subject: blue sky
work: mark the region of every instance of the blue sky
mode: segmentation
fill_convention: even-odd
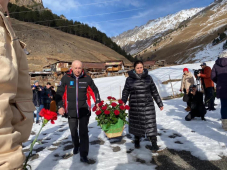
[[[132,29],[136,26],[140,26],[147,23],[150,20],[154,19],[178,12],[181,10],[186,9],[209,6],[208,5],[215,0],[63,0],[43,0],[44,6],[52,10],[52,12],[59,15],[63,14],[67,19],[71,19],[75,21],[80,21],[80,22],[89,24],[90,26],[94,26],[101,31],[105,33],[110,37],[118,35],[123,32]]]

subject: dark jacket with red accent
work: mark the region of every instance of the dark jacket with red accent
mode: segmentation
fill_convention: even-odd
[[[83,71],[80,77],[75,77],[72,71],[73,70],[69,70],[66,75],[65,74],[61,80],[61,81],[60,85],[57,90],[56,97],[56,102],[59,108],[63,107],[68,115],[69,116],[75,118],[80,118],[84,116],[86,116],[90,114],[90,107],[88,101],[88,91],[92,91],[94,93],[94,97],[96,102],[96,104],[100,102],[101,101],[98,89],[94,83],[90,76],[86,75]]]

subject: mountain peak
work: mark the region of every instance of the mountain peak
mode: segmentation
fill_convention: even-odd
[[[44,8],[42,0],[11,0],[10,3],[15,4],[19,6],[23,6],[33,9],[42,9]]]

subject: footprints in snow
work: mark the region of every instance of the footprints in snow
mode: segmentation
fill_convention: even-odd
[[[182,137],[182,135],[177,133],[173,133],[172,135],[168,136],[169,138],[173,139]],[[184,144],[180,141],[178,140],[173,143],[180,144]],[[159,129],[165,133],[169,130],[167,129]],[[160,135],[161,137],[161,132]],[[192,132],[194,132],[193,130]]]

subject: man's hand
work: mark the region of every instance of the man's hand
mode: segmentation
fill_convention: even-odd
[[[200,73],[196,75],[199,77],[202,75]]]
[[[97,110],[100,110],[99,104],[98,103],[96,104]]]
[[[34,87],[31,89],[34,90],[36,88]]]
[[[164,107],[160,107],[161,112],[163,109],[164,111]]]
[[[60,115],[64,115],[65,113],[65,109],[64,108],[60,108],[58,111],[58,112]]]

